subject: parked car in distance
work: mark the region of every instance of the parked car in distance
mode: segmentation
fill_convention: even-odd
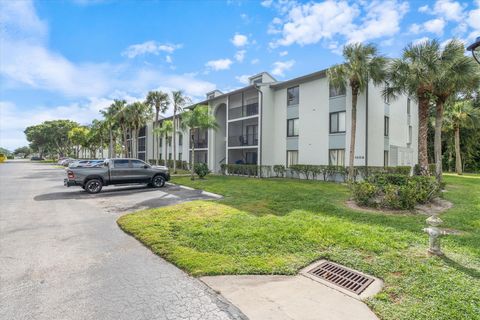
[[[68,166],[69,168],[80,167],[94,167],[99,165],[103,165],[103,164],[105,160],[79,160],[69,163]]]
[[[163,166],[152,166],[139,159],[120,158],[114,159],[106,159],[102,165],[91,167],[71,167],[66,169],[67,178],[64,181],[64,186],[79,186],[89,193],[93,194],[101,191],[103,186],[127,184],[147,184],[152,187],[159,188],[164,186],[166,181],[170,181],[170,176],[168,168]]]
[[[45,160],[41,157],[37,156],[32,156],[30,159],[30,160],[35,161],[40,161]]]
[[[74,162],[78,160],[70,158],[66,158],[62,160],[59,164],[65,166],[66,168],[69,164]]]

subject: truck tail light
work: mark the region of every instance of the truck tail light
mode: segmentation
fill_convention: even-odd
[[[75,177],[75,176],[73,172],[69,170],[68,172],[67,170],[67,176],[69,180],[73,180]]]

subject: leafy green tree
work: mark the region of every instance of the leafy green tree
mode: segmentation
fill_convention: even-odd
[[[356,143],[357,104],[358,96],[365,91],[370,80],[377,86],[383,83],[386,77],[385,66],[386,68],[386,59],[378,54],[377,48],[372,44],[353,43],[345,46],[343,50],[343,56],[345,60],[343,64],[336,65],[327,71],[328,77],[333,86],[337,88],[345,88],[348,84],[352,91],[351,129],[350,140],[349,167],[349,179],[353,179],[354,173],[355,141]]]
[[[38,125],[27,127],[24,131],[32,149],[39,152],[42,157],[46,152],[55,156],[63,156],[71,152],[72,143],[68,137],[68,132],[72,129],[79,126],[78,123],[68,120],[54,120],[50,121],[46,121]]]
[[[127,137],[131,127],[131,121],[132,115],[129,108],[128,108],[125,100],[114,100],[115,110],[117,111],[114,115],[115,122],[117,123],[121,131],[123,139],[122,140],[124,148],[124,157],[128,157],[130,153],[130,148],[128,143],[128,139]]]
[[[167,142],[168,138],[172,135],[173,131],[173,121],[171,120],[164,120],[161,125],[161,126],[154,129],[155,134],[157,134],[161,137],[164,137],[164,147],[165,151],[164,156],[164,165],[167,166],[167,148],[168,144]]]
[[[24,147],[20,147],[14,150],[13,154],[16,156],[22,156],[24,158],[28,157],[32,152],[31,148],[27,146],[22,146]]]
[[[214,116],[208,112],[208,107],[204,105],[197,105],[189,111],[183,113],[182,116],[181,128],[185,131],[189,130],[191,151],[190,162],[191,176],[191,180],[194,180],[194,171],[195,165],[194,161],[195,155],[195,141],[194,139],[196,130],[207,129],[212,129],[216,130],[219,126]]]
[[[462,174],[463,172],[461,152],[461,138],[460,133],[462,128],[478,128],[480,125],[480,109],[474,108],[471,100],[462,100],[460,101],[456,101],[446,108],[445,115],[447,127],[451,129],[454,133],[455,157],[455,166],[457,174]]]
[[[428,146],[427,142],[429,113],[429,108],[433,95],[435,81],[438,70],[438,65],[440,44],[435,40],[428,40],[417,44],[410,44],[403,49],[402,57],[399,59],[393,59],[389,65],[387,80],[389,85],[384,91],[384,95],[394,98],[399,94],[405,94],[415,98],[418,103],[418,131],[418,161],[421,175],[429,175],[428,164]]]
[[[83,126],[79,126],[79,127],[72,128],[68,133],[68,137],[71,142],[75,147],[75,157],[79,159],[80,155],[79,153],[81,147],[83,148],[87,145],[88,139],[87,137],[89,133],[89,129]]]
[[[176,145],[177,125],[177,114],[183,110],[187,103],[190,103],[190,99],[186,96],[182,90],[177,90],[179,91],[172,91],[173,109],[173,172],[176,173]]]
[[[158,143],[159,142],[155,141],[159,139],[155,130],[158,124],[159,118],[160,113],[164,114],[167,110],[170,103],[170,99],[167,93],[160,91],[150,91],[147,95],[145,102],[145,104],[155,109],[155,122],[153,128],[154,135],[153,136],[153,152],[154,156],[153,157],[156,162],[157,156],[155,149]]]
[[[433,93],[435,100],[435,124],[434,151],[436,167],[436,177],[440,183],[442,179],[442,132],[445,104],[448,99],[466,90],[478,88],[480,84],[479,68],[477,63],[470,57],[465,56],[465,49],[463,43],[457,40],[450,40],[438,54],[439,56],[437,70],[433,85]]]

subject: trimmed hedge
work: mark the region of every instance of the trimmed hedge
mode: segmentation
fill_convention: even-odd
[[[240,164],[221,164],[221,170],[222,174],[240,175],[244,176],[266,177],[271,177],[272,167],[270,166],[262,165]]]
[[[352,194],[355,201],[360,205],[375,207],[379,206],[384,208],[395,209],[405,209],[410,210],[414,209],[415,205],[426,203],[439,194],[440,187],[434,177],[426,176],[408,176],[397,174],[390,174],[377,174],[370,177],[366,180],[362,182],[357,182],[352,184]]]

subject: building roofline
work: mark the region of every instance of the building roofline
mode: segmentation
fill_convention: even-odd
[[[271,88],[276,89],[281,89],[289,86],[295,84],[299,84],[308,81],[326,77],[326,73],[328,69],[325,69],[305,75],[295,78],[281,82],[280,82],[270,85]]]

